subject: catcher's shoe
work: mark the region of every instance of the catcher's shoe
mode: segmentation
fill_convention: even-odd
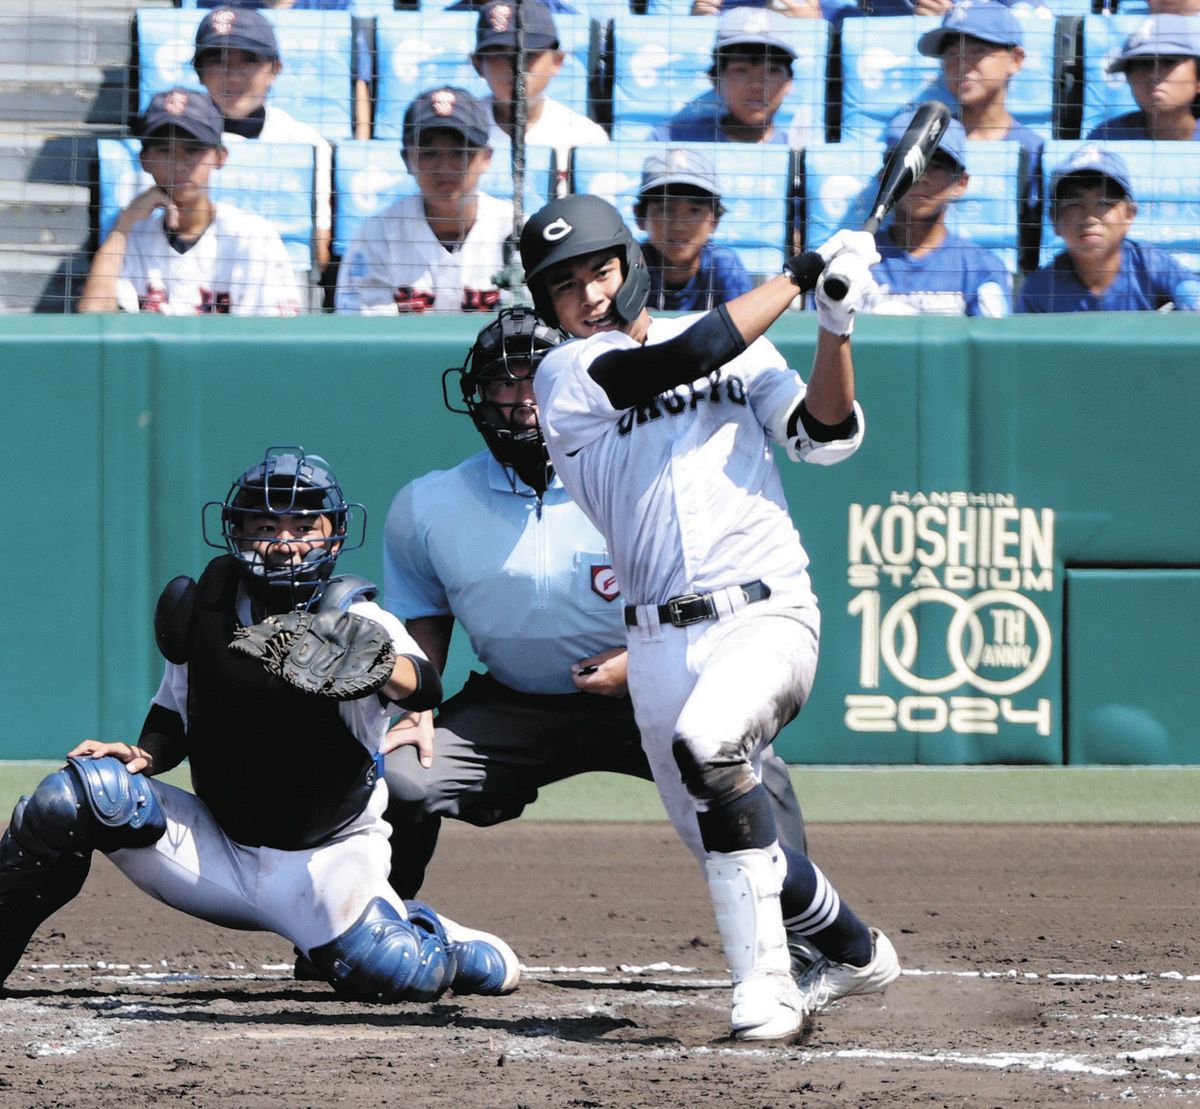
[[[295,960],[293,971],[293,979],[300,981],[326,981],[325,977],[312,961],[298,948],[294,948]]]
[[[451,947],[457,966],[450,989],[456,994],[505,995],[516,989],[520,979],[520,964],[514,951],[499,937],[485,932],[472,930],[456,924],[453,929],[454,937]]]
[[[880,992],[900,975],[901,967],[895,949],[886,935],[877,929],[871,927],[872,945],[872,958],[864,967],[857,967],[844,963],[834,963],[821,958],[800,981],[800,988],[810,1011],[815,1013],[841,998],[854,994]]]
[[[755,970],[734,986],[731,1025],[733,1037],[740,1041],[774,1040],[792,1038],[801,1031],[807,1012],[804,997],[789,973],[779,971]]]

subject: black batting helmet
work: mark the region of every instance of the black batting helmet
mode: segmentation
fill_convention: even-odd
[[[598,196],[576,194],[552,201],[533,215],[525,225],[520,238],[521,260],[538,315],[552,327],[559,324],[546,287],[546,270],[557,264],[610,249],[622,255],[624,279],[613,300],[613,307],[619,317],[626,322],[634,320],[646,306],[650,288],[650,278],[640,247],[616,208]]]
[[[487,398],[487,384],[531,377],[547,351],[569,338],[564,332],[542,323],[530,308],[516,307],[504,309],[479,333],[464,365],[446,370],[443,375],[443,395],[446,406],[452,412],[469,414],[493,455],[502,465],[513,468],[532,487],[543,493],[549,481],[549,465],[545,442],[539,425],[535,422],[532,427],[514,427],[512,416]],[[459,376],[462,408],[456,405],[449,386],[451,375]]]

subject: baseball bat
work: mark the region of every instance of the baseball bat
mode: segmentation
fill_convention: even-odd
[[[950,111],[944,103],[930,100],[918,105],[910,122],[897,144],[889,153],[880,174],[880,183],[869,214],[861,229],[872,234],[877,231],[884,217],[922,175],[950,122]],[[847,283],[836,275],[825,279],[823,287],[826,296],[833,300],[842,300],[848,291]]]

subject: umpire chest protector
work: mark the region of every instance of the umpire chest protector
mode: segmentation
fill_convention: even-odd
[[[266,671],[258,662],[228,648],[239,622],[235,611],[239,584],[237,559],[227,554],[211,561],[196,586],[190,635],[178,636],[188,642],[188,754],[194,790],[227,834],[242,844],[289,850],[309,848],[324,841],[355,818],[364,809],[377,779],[374,761],[343,720],[336,701],[299,691]]]

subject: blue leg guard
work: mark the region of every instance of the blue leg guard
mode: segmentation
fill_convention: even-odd
[[[78,894],[88,873],[92,851],[153,844],[165,831],[165,821],[151,783],[140,775],[130,775],[118,759],[70,759],[67,766],[45,777],[31,796],[20,798],[8,829],[0,841],[0,983],[11,973],[40,924]]]
[[[384,899],[374,898],[351,927],[336,939],[309,952],[310,959],[341,996],[354,1000],[386,1002],[435,1000],[449,988],[455,973],[454,956],[439,922],[436,930],[405,919]]]
[[[426,928],[445,938],[455,955],[456,971],[450,986],[455,994],[503,995],[512,992],[520,981],[520,966],[515,954],[509,946],[496,936],[454,925],[456,932],[461,938],[456,941],[450,941],[443,923],[435,910],[423,902],[410,900],[405,902],[411,921],[419,927]]]

